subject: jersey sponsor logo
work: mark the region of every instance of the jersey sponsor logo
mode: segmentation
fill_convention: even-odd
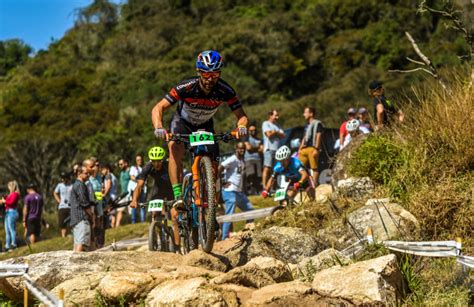
[[[194,85],[196,83],[197,79],[194,79],[190,81],[183,84],[178,85],[176,88],[176,90],[179,90],[184,88],[190,86]]]
[[[194,108],[198,108],[211,109],[216,108],[223,103],[220,101],[211,99],[193,98],[185,98],[184,101],[185,102],[190,106]]]

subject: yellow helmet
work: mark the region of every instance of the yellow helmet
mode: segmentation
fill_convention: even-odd
[[[155,161],[163,160],[166,154],[164,149],[162,147],[158,146],[153,146],[148,152],[148,156],[150,160]]]

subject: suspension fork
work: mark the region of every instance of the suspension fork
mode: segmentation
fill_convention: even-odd
[[[199,165],[201,158],[201,156],[196,156],[194,159],[192,167],[193,187],[195,198],[194,196],[194,201],[196,206],[201,206],[200,188],[199,181]]]

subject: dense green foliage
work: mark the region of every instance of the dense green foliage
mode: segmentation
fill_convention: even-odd
[[[411,68],[406,56],[414,55],[402,32],[409,31],[439,67],[458,65],[457,55],[465,53],[467,46],[454,32],[448,32],[438,18],[416,12],[417,0],[333,0],[266,0],[257,2],[244,0],[154,0],[132,0],[120,7],[103,0],[96,0],[92,5],[78,11],[76,24],[62,39],[51,44],[48,50],[41,51],[0,80],[0,153],[0,166],[10,163],[12,152],[26,164],[34,158],[48,164],[50,158],[41,154],[40,146],[29,142],[33,139],[52,148],[57,144],[65,149],[54,152],[59,156],[64,154],[69,162],[92,154],[109,161],[144,150],[154,143],[150,117],[150,109],[171,87],[183,78],[194,75],[194,59],[199,51],[212,48],[221,51],[227,63],[222,77],[235,87],[244,103],[252,121],[261,122],[270,106],[282,109],[281,123],[285,126],[300,124],[303,105],[316,105],[320,119],[328,126],[336,126],[343,119],[345,109],[350,106],[370,106],[366,92],[367,82],[378,77],[386,81],[388,90],[400,94],[413,83],[422,80],[419,74],[401,75],[385,73],[390,68]],[[227,107],[222,107],[217,116],[217,130],[227,129],[235,123]],[[59,172],[59,165],[52,170],[42,171],[47,176]],[[3,172],[3,181],[19,175]],[[34,179],[41,183],[46,179]],[[37,154],[33,157],[30,148]]]

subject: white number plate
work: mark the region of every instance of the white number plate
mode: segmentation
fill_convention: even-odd
[[[163,211],[163,207],[164,201],[162,200],[153,200],[148,203],[148,212],[159,212]]]
[[[278,189],[275,193],[274,197],[274,201],[281,201],[285,199],[286,197],[286,191],[287,189],[285,188],[283,189]]]
[[[196,131],[198,132],[193,132],[189,137],[190,142],[190,146],[195,147],[195,146],[204,145],[212,145],[216,142],[214,142],[214,137],[213,133],[204,131]]]

